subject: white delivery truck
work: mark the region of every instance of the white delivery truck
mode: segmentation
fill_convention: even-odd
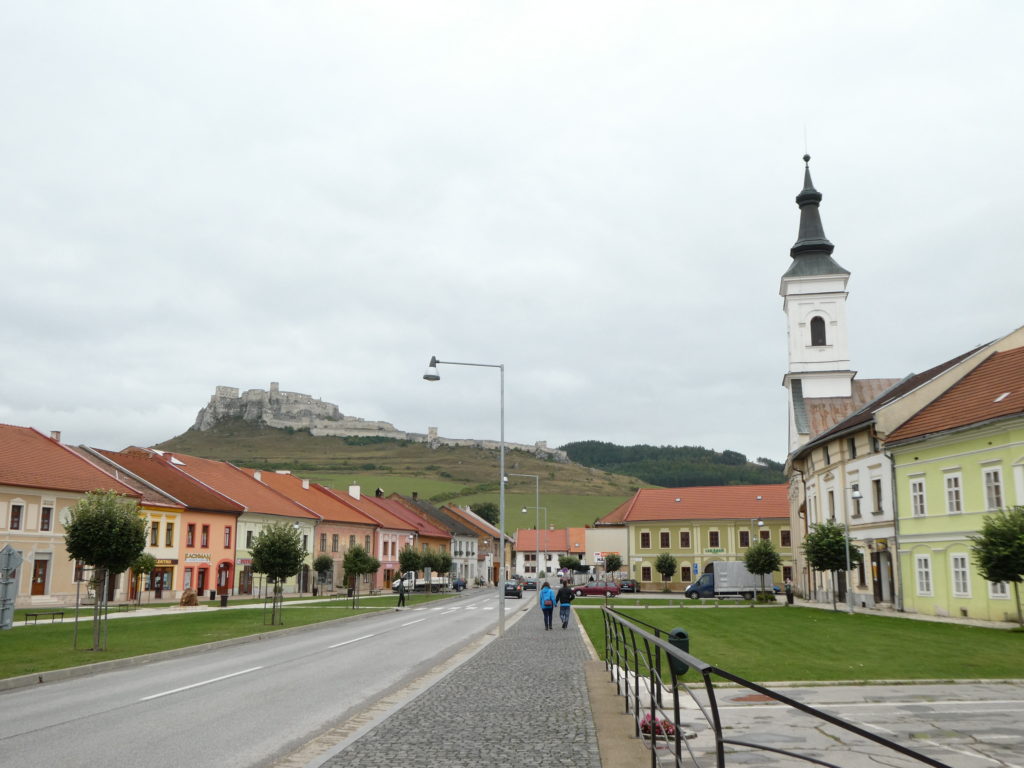
[[[427,591],[429,586],[429,592],[438,592],[450,588],[451,585],[447,577],[434,574],[430,576],[429,581],[425,578],[415,578],[415,572],[409,571],[393,581],[392,586],[393,591],[397,591],[400,582],[404,577],[406,590],[410,592],[415,591]]]
[[[761,586],[760,577],[750,573],[741,561],[714,561],[709,569],[685,590],[684,595],[693,599],[702,598],[733,598],[752,599]],[[770,581],[765,584],[767,590],[771,590],[772,586]]]

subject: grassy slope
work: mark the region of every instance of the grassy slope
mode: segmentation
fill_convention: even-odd
[[[689,605],[683,608],[664,609],[620,608],[624,615],[667,631],[680,626],[690,635],[690,653],[703,661],[755,682],[795,680],[840,680],[1020,678],[1020,660],[1024,651],[1024,634],[999,629],[811,609],[783,607],[745,608],[701,608]],[[582,610],[577,613],[600,654],[604,648],[603,621],[599,610]]]
[[[224,460],[244,466],[271,469],[286,469],[331,487],[344,489],[355,483],[368,492],[380,486],[386,493],[397,492],[408,495],[415,491],[424,499],[446,494],[445,499],[460,504],[498,501],[497,452],[470,448],[440,447],[434,450],[423,444],[403,441],[384,441],[360,445],[334,437],[314,437],[307,433],[267,428],[232,420],[206,432],[189,431],[156,446],[160,449]],[[521,451],[510,451],[506,457],[506,472],[513,473],[506,491],[506,531],[533,526],[535,518],[533,511],[523,516],[521,508],[535,506],[535,481],[529,477],[514,477],[514,473],[540,476],[541,506],[548,508],[548,524],[558,527],[587,525],[616,507],[644,483],[638,480],[577,465],[543,460]]]

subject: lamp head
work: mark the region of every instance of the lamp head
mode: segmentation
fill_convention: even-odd
[[[861,500],[863,497],[862,493],[858,490],[853,490],[852,495],[851,493],[851,498],[855,500]]]
[[[427,369],[423,376],[424,380],[431,381],[439,381],[440,377],[437,371],[437,366],[438,362],[436,356],[432,356]]]

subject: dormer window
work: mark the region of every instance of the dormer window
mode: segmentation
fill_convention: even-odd
[[[811,346],[826,346],[826,328],[824,318],[817,316],[810,320],[811,342]]]

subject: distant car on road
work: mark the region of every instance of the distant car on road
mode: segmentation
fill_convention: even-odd
[[[520,581],[509,580],[504,583],[504,595],[507,597],[514,597],[518,599],[522,599],[522,593],[523,589]]]
[[[618,585],[613,582],[595,581],[573,586],[572,589],[576,596],[592,596],[596,595],[610,597],[619,595],[621,590]]]
[[[526,578],[524,584],[524,588],[530,590],[536,590],[538,585],[537,584],[537,580],[534,578]]]
[[[628,592],[635,593],[640,591],[638,582],[634,579],[622,579],[617,582],[621,592]]]
[[[465,579],[457,578],[453,580],[452,584],[454,591],[458,592],[466,588],[467,583],[466,583]]]

